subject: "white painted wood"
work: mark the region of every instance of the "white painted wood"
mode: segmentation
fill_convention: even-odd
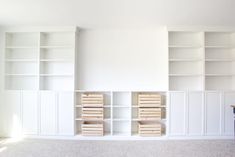
[[[212,135],[217,136],[215,135],[220,135],[220,126],[221,128],[220,120],[221,122],[220,108],[221,96],[219,92],[206,92],[206,105],[205,103],[206,114],[205,119],[206,117],[206,135]]]
[[[40,109],[41,113],[40,116],[41,126],[40,130],[42,135],[55,135],[56,133],[56,123],[57,119],[56,114],[56,96],[55,92],[51,91],[41,91],[40,94]]]
[[[61,135],[74,135],[74,93],[72,92],[61,92],[59,93],[58,94],[58,134]]]
[[[202,92],[189,92],[188,95],[188,134],[189,136],[198,135],[198,136],[202,135],[203,129],[203,117],[204,99],[204,93]]]
[[[186,97],[186,93],[184,92],[170,92],[169,96],[170,96],[169,112],[170,115],[169,122],[170,120],[169,131],[170,136],[181,136],[185,135],[185,105],[186,105],[185,101]]]
[[[19,91],[5,91],[4,94],[4,104],[6,104],[4,108],[4,112],[3,114],[4,120],[2,125],[3,127],[2,133],[7,137],[16,137],[21,136],[22,132],[22,127],[21,104],[21,92]]]
[[[224,110],[223,115],[224,121],[223,121],[224,123],[223,128],[224,126],[223,131],[223,135],[228,135],[232,136],[233,134],[234,129],[233,125],[234,125],[233,121],[234,117],[233,115],[233,111],[231,107],[231,105],[235,104],[235,92],[225,92],[224,95],[224,104],[223,108]]]
[[[34,134],[34,135],[38,133],[38,92],[32,91],[23,91],[22,94],[22,126],[23,134],[27,134],[26,135],[30,134]]]

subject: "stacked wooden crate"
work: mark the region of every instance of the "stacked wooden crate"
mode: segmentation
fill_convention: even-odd
[[[82,118],[84,121],[82,125],[82,135],[87,136],[103,136],[104,134],[104,126],[103,122],[104,114],[104,98],[103,94],[95,93],[84,93],[81,95],[82,113]]]
[[[162,126],[160,122],[160,119],[161,121],[163,115],[162,102],[162,97],[160,94],[156,93],[139,93],[138,96],[138,107],[139,107],[138,111],[139,127],[138,126],[140,136],[161,136],[162,134]]]

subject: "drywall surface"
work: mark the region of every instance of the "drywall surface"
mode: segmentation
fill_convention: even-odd
[[[105,29],[81,30],[79,34],[78,45],[78,63],[77,68],[78,80],[77,89],[84,90],[157,90],[167,90],[168,86],[168,72],[167,57],[168,59],[167,50],[167,35],[164,27],[153,29]]]
[[[3,65],[4,61],[3,63],[4,45],[3,47],[4,43],[4,34],[2,29],[0,26],[0,138],[2,133],[1,134],[2,127],[1,129],[4,119],[3,117],[2,117],[4,109],[3,106],[4,102],[3,101],[3,77],[4,79],[3,75],[3,71],[4,63]]]

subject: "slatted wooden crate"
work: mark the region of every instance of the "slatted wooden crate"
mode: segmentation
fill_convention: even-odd
[[[85,136],[103,136],[104,134],[104,126],[103,122],[92,122],[87,121],[83,122],[83,123],[81,127],[82,127],[82,135]]]
[[[162,118],[162,109],[160,108],[139,108],[138,111],[138,118],[142,120],[156,119],[159,120]]]
[[[162,98],[160,94],[152,93],[139,93],[138,96],[138,106],[141,107],[160,107],[162,103]]]
[[[146,123],[148,122],[142,123],[144,122],[139,122],[139,126],[138,129],[139,129],[138,131],[140,136],[161,136],[162,134],[162,125],[159,123],[150,123],[152,122]]]
[[[103,107],[104,105],[104,96],[103,94],[93,93],[83,93],[81,96],[81,103],[83,107]]]
[[[85,120],[103,120],[104,116],[104,109],[102,108],[82,108],[82,119]]]

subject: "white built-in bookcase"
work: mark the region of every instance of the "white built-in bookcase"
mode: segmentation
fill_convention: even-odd
[[[197,31],[168,31],[169,67],[169,90],[192,90],[196,91],[211,90],[235,90],[235,74],[235,64],[234,66],[235,53],[234,48],[235,44],[235,35],[233,32],[229,32]]]
[[[75,51],[76,31],[61,31],[55,32],[6,32],[5,36],[6,40],[5,47],[5,89],[12,90],[74,90],[74,79],[75,75],[74,71],[75,63]]]

